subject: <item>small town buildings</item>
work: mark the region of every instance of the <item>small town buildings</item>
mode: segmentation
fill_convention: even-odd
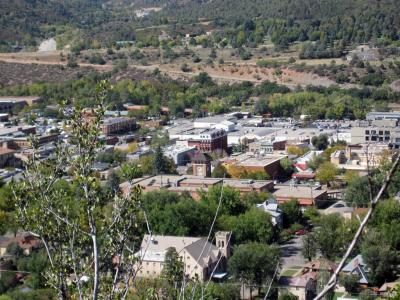
[[[367,113],[366,118],[367,121],[384,120],[394,120],[398,122],[400,121],[400,112],[396,111],[398,112],[371,112]]]
[[[41,240],[26,232],[20,232],[15,235],[6,235],[0,236],[0,258],[5,256],[6,255],[7,247],[14,243],[18,244],[18,246],[22,248],[25,255],[30,255],[31,251],[39,249],[42,245],[42,244]]]
[[[316,286],[317,272],[309,272],[293,277],[284,276],[280,277],[279,282],[280,287],[279,293],[289,293],[294,295],[298,297],[298,300],[311,300],[315,297],[316,293]]]
[[[211,175],[211,166],[212,158],[207,153],[203,153],[203,152],[199,151],[195,152],[191,159],[191,163],[193,171],[193,175],[195,176],[210,177]]]
[[[295,199],[299,201],[300,205],[304,207],[316,205],[316,206],[320,206],[324,201],[328,199],[328,195],[327,191],[320,186],[310,185],[292,185],[294,184],[286,185],[280,184],[274,186],[274,190],[273,194],[274,198],[279,202],[277,203],[283,203],[290,200]]]
[[[131,186],[140,185],[145,192],[163,189],[173,192],[180,193],[189,193],[195,200],[199,200],[199,191],[203,190],[207,190],[211,187],[221,184],[237,189],[242,194],[253,192],[268,192],[272,191],[274,186],[273,181],[265,180],[255,180],[233,179],[213,178],[209,178],[191,175],[158,175],[146,177],[138,178],[130,182],[125,182],[120,185],[121,189],[124,193],[129,193]]]
[[[272,154],[277,151],[285,151],[286,140],[279,140],[279,141],[272,138],[272,139],[256,141],[249,144],[248,145],[248,149],[250,152],[266,154]]]
[[[0,168],[3,168],[8,166],[12,167],[15,166],[15,152],[17,151],[7,148],[0,147]]]
[[[393,282],[387,282],[382,285],[379,289],[379,295],[381,298],[385,298],[385,299],[393,297],[396,293],[395,290],[397,286],[400,286],[400,281],[397,281]]]
[[[31,106],[41,101],[41,97],[29,96],[23,96],[19,97],[15,96],[3,96],[5,97],[0,97],[0,113],[8,113],[6,114],[12,113],[14,107],[18,106],[23,107],[27,105]]]
[[[234,154],[227,158],[221,159],[222,163],[229,172],[229,167],[242,167],[246,171],[250,173],[255,172],[264,172],[273,180],[281,178],[285,176],[285,173],[281,165],[281,160],[287,157],[286,155],[267,155],[255,154],[249,152],[245,153]]]
[[[358,255],[352,259],[341,271],[342,273],[350,275],[358,275],[360,278],[358,282],[363,285],[368,285],[369,281],[368,280],[368,272],[369,272],[368,268],[361,255]]]
[[[154,278],[161,276],[165,261],[165,256],[169,248],[175,248],[183,263],[184,267],[184,272],[187,278],[200,280],[202,282],[216,275],[220,278],[226,276],[226,262],[230,255],[231,248],[230,241],[231,232],[216,232],[215,237],[216,245],[212,244],[204,238],[189,237],[150,235],[145,235],[142,241],[140,249],[135,255],[143,260],[137,264],[138,272],[138,277],[149,277]]]
[[[271,220],[273,225],[275,226],[282,227],[283,223],[283,212],[279,207],[277,202],[274,198],[270,198],[264,202],[260,204],[256,204],[256,208],[257,208],[271,215]]]
[[[356,58],[362,61],[377,61],[379,58],[379,56],[377,48],[372,48],[368,45],[360,45],[354,50],[350,51],[346,58],[347,61],[351,61]]]
[[[320,211],[321,213],[326,215],[333,214],[338,214],[344,218],[347,219],[351,219],[353,214],[356,208],[350,207],[343,201],[341,200],[337,202],[325,209]]]
[[[391,159],[392,155],[392,150],[388,144],[382,143],[365,143],[361,144],[357,144],[347,145],[345,150],[338,150],[331,154],[331,162],[339,168],[350,170],[362,171],[366,171],[370,168],[374,168],[379,167],[384,159]]]
[[[171,158],[177,166],[183,166],[187,164],[191,161],[191,157],[195,154],[196,150],[196,147],[192,146],[191,147],[183,145],[181,145],[175,144],[177,145],[170,146],[164,149],[164,156]]]
[[[108,118],[104,119],[100,125],[101,130],[104,135],[109,135],[128,132],[134,129],[136,125],[136,124],[135,120],[131,118],[117,117],[111,117],[113,118]]]

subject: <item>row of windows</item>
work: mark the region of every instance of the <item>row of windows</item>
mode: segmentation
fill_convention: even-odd
[[[371,136],[371,138],[368,136],[366,136],[365,139],[365,141],[390,141],[390,137],[387,136],[383,137],[379,137],[379,138],[376,136]]]
[[[365,130],[365,134],[368,135],[372,134],[373,135],[377,134],[377,131],[375,130]],[[386,131],[380,130],[378,132],[379,135],[390,135],[390,131]]]

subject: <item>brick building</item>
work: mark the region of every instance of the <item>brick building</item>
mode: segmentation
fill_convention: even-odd
[[[203,132],[198,136],[192,139],[188,140],[188,146],[195,146],[198,150],[206,152],[217,152],[215,151],[227,152],[228,147],[227,138],[227,134],[224,130],[220,129],[212,129]]]
[[[136,124],[135,120],[131,118],[115,117],[117,118],[108,118],[103,120],[100,126],[102,131],[104,135],[109,135],[128,132],[134,129]]]

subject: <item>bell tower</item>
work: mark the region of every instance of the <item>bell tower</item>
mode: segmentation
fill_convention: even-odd
[[[231,248],[230,241],[232,232],[226,231],[217,231],[215,235],[216,241],[216,245],[226,259],[228,259],[230,256]]]

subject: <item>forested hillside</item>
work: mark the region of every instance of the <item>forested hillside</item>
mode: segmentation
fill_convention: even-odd
[[[400,40],[400,21],[398,17],[400,10],[397,0],[356,0],[352,1],[344,0],[257,0],[253,1],[231,0],[214,0],[212,1],[188,1],[184,3],[170,2],[167,9],[162,12],[170,16],[176,16],[178,23],[193,22],[201,18],[211,20],[220,27],[240,29],[251,33],[250,40],[256,40],[270,34],[274,42],[284,45],[293,41],[316,40],[323,40],[328,43],[337,40],[342,40],[346,43],[360,43],[380,39],[383,43]]]
[[[67,1],[57,0],[18,0],[12,1],[0,0],[0,43],[33,45],[43,38],[77,30],[89,39],[96,39],[104,44],[117,40],[133,40],[135,36],[135,29],[153,25],[168,24],[181,29],[200,21],[212,21],[211,25],[234,47],[245,45],[253,46],[262,43],[266,38],[270,38],[274,44],[283,47],[297,41],[317,41],[322,44],[322,48],[337,47],[333,42],[340,43],[340,48],[355,43],[372,42],[385,45],[396,43],[400,38],[400,7],[396,0],[280,0],[215,0],[211,1],[193,0],[124,0],[117,1],[95,0],[71,0]],[[143,7],[157,7],[161,10],[143,18],[137,18],[134,11]]]

